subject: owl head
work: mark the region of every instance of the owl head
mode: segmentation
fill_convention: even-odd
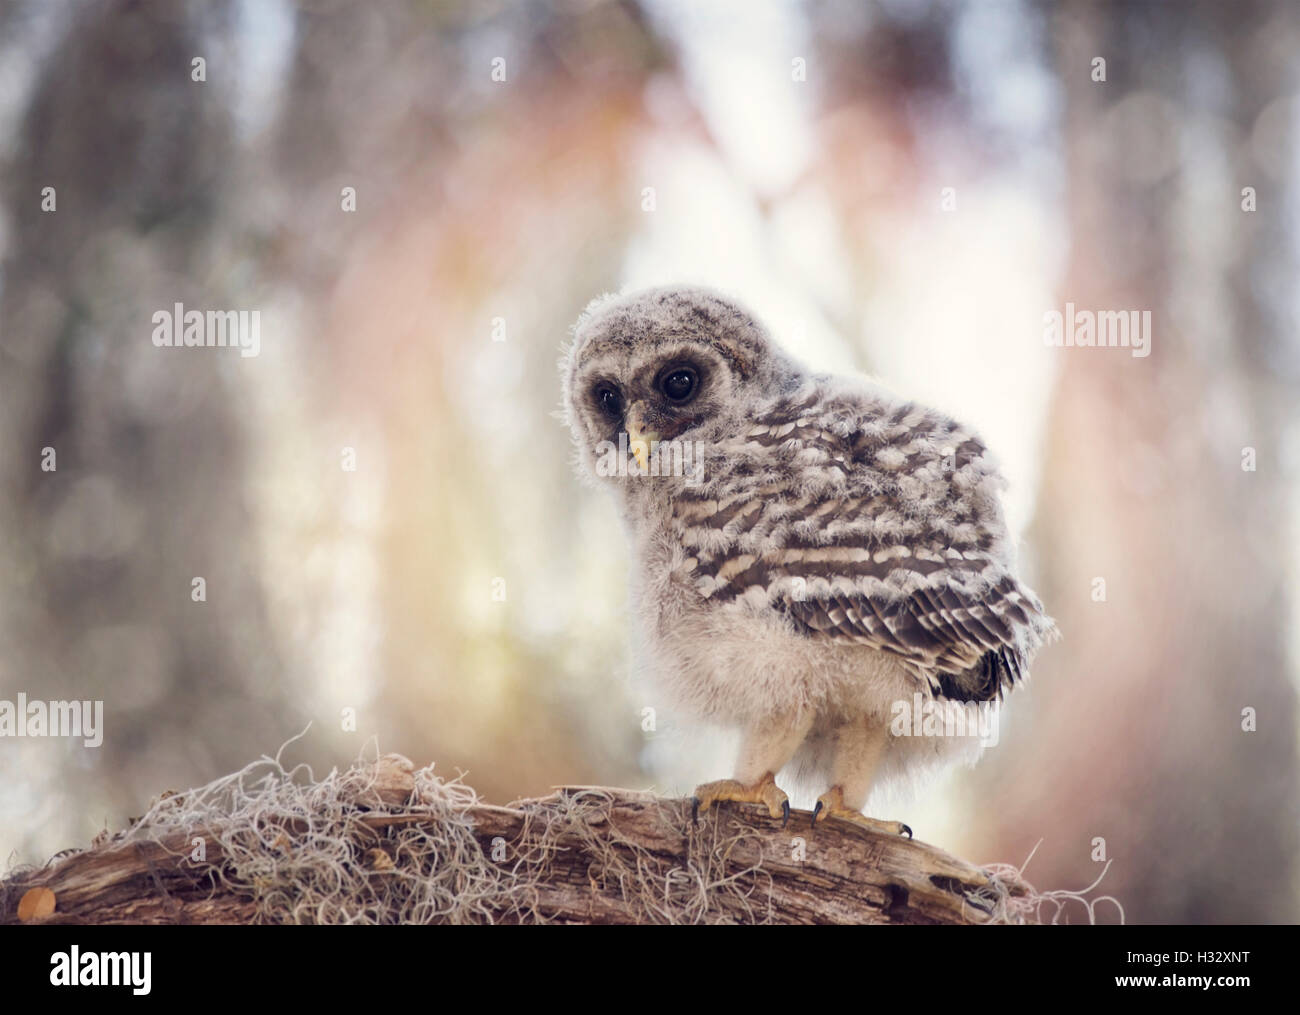
[[[574,327],[574,338],[561,360],[564,410],[584,471],[596,475],[611,475],[597,465],[614,449],[625,448],[644,470],[655,442],[713,442],[744,432],[756,405],[796,386],[801,370],[772,343],[766,331],[746,309],[708,289],[672,286],[598,298],[589,305]]]

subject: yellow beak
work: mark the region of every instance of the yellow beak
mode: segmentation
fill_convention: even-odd
[[[650,467],[650,453],[653,444],[661,439],[657,432],[645,428],[644,419],[644,403],[638,401],[631,406],[626,417],[626,429],[629,440],[629,449],[643,470],[648,472]]]

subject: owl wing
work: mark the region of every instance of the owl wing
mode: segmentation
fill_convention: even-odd
[[[904,660],[942,697],[964,701],[993,699],[1022,678],[1026,659],[1054,629],[1036,597],[1010,572],[1006,533],[998,500],[1001,479],[982,442],[942,415],[906,403],[855,414],[843,404],[786,406],[761,419],[730,454],[733,476],[728,486],[685,496],[675,510],[689,556],[683,568],[703,598],[719,604],[742,601],[752,607],[777,609],[806,637],[866,646]]]
[[[990,700],[1022,679],[1026,637],[1045,619],[1036,600],[1007,575],[994,587],[972,596],[956,585],[944,582],[922,587],[901,600],[889,601],[860,591],[834,592],[823,598],[783,599],[782,606],[797,627],[808,636],[858,643],[905,659],[930,680],[934,690],[944,697],[964,701]]]

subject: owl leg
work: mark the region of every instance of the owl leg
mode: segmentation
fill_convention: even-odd
[[[783,817],[783,826],[788,822],[790,809],[788,795],[775,784],[775,774],[791,759],[811,727],[814,716],[811,710],[797,715],[778,717],[744,731],[734,779],[716,781],[700,785],[694,790],[692,816],[696,822],[701,811],[706,812],[714,802],[730,801],[766,804],[771,817]]]
[[[883,725],[875,726],[861,722],[840,727],[837,731],[832,764],[832,787],[818,799],[813,815],[814,824],[828,816],[840,818],[881,834],[913,836],[910,827],[900,822],[874,819],[862,814],[888,735],[888,728]]]

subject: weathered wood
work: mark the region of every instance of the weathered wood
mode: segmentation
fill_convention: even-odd
[[[484,858],[498,862],[504,888],[523,858],[544,854],[544,866],[532,865],[528,913],[504,901],[493,918],[507,923],[533,919],[559,923],[714,922],[953,924],[987,922],[992,906],[972,893],[990,885],[988,873],[925,843],[876,834],[834,819],[812,827],[810,813],[794,811],[785,830],[758,805],[725,804],[692,823],[689,801],[603,787],[566,787],[547,798],[523,800],[506,807],[475,803],[464,811]],[[110,841],[0,882],[0,923],[16,923],[19,898],[35,886],[53,890],[58,906],[42,923],[249,923],[263,918],[252,889],[233,875],[215,826],[156,841]],[[403,850],[391,848],[396,833],[415,827],[435,836],[445,833],[442,820],[413,799],[412,765],[390,754],[355,778],[355,794],[343,794],[358,814],[351,826],[356,866],[380,876],[409,861]],[[287,820],[265,837],[268,849],[294,850],[295,822]],[[194,835],[208,842],[205,863],[192,862],[188,852]],[[1024,896],[1028,886],[1002,877],[1001,891]],[[718,883],[745,889],[718,892]]]

